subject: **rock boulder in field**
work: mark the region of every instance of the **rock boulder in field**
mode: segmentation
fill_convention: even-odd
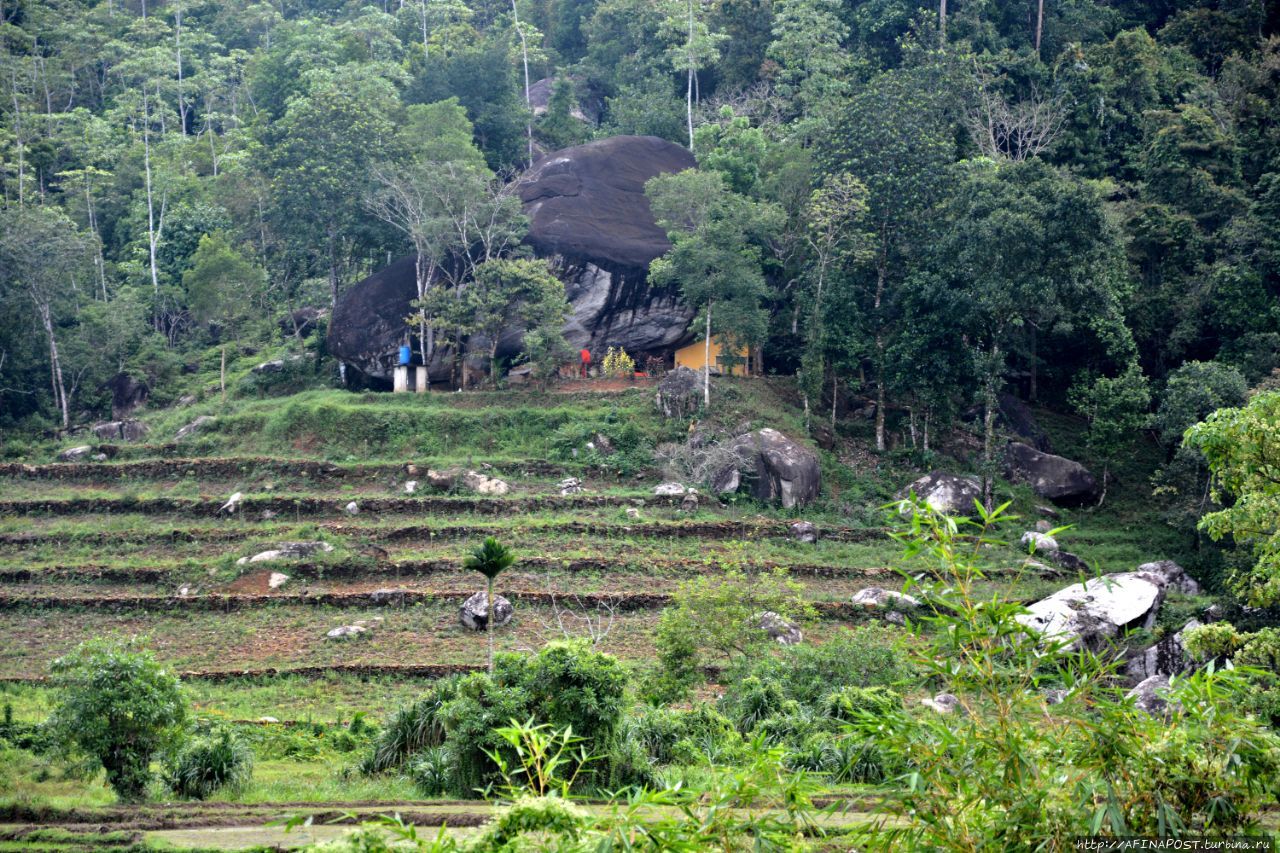
[[[478,631],[486,629],[489,617],[486,591],[481,591],[472,595],[461,605],[459,613],[461,625],[471,630]],[[507,598],[494,594],[493,599],[494,627],[502,627],[511,621],[514,611],[513,606]]]
[[[1011,481],[1029,484],[1037,495],[1063,505],[1079,505],[1096,498],[1098,494],[1098,483],[1090,471],[1079,463],[1060,456],[1042,452],[1026,444],[1014,442],[1007,446],[1005,456],[1006,474]]]
[[[811,450],[772,428],[766,428],[735,437],[730,448],[737,457],[742,478],[757,499],[766,502],[779,502],[787,509],[808,504],[818,496],[821,486],[821,472],[817,457]]]
[[[933,471],[914,481],[900,493],[899,498],[905,498],[913,493],[936,512],[955,517],[971,517],[976,512],[975,501],[981,500],[981,489],[977,478],[959,476],[938,470]]]
[[[1164,596],[1164,588],[1151,578],[1134,573],[1118,573],[1090,579],[1082,584],[1075,583],[1029,606],[1028,613],[1018,616],[1018,620],[1047,638],[1062,641],[1074,648],[1080,645],[1091,647],[1116,636],[1129,627],[1151,627]]]
[[[691,417],[702,403],[702,387],[700,375],[688,367],[681,366],[667,373],[658,384],[655,400],[659,411],[667,418],[677,418],[681,419]]]

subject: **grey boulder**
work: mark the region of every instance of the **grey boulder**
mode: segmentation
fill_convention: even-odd
[[[692,416],[701,404],[703,399],[702,377],[690,368],[682,366],[667,373],[658,383],[655,400],[658,409],[664,417],[684,419]]]
[[[768,635],[770,639],[781,645],[795,645],[803,642],[803,634],[798,626],[790,622],[774,611],[766,611],[757,616],[757,627]]]
[[[730,446],[738,461],[738,469],[744,482],[750,486],[754,497],[765,502],[780,502],[783,508],[789,509],[808,504],[818,496],[821,486],[821,471],[817,457],[812,451],[772,428],[765,428],[736,437]]]
[[[1193,662],[1186,651],[1183,640],[1185,633],[1201,625],[1197,619],[1190,619],[1178,632],[1164,637],[1159,641],[1131,658],[1126,664],[1126,674],[1137,683],[1153,675],[1169,676],[1183,673],[1192,668]]]
[[[1090,579],[1083,583],[1075,583],[1029,606],[1028,612],[1017,617],[1022,624],[1042,635],[1045,639],[1063,642],[1069,649],[1082,645],[1092,648],[1134,626],[1151,627],[1164,596],[1164,588],[1150,578],[1136,573],[1118,573]]]
[[[1007,447],[1005,453],[1005,474],[1012,482],[1029,484],[1037,495],[1062,505],[1079,505],[1096,498],[1098,494],[1098,484],[1091,472],[1079,463],[1060,456],[1042,452],[1026,444],[1012,441]]]
[[[459,613],[461,623],[464,627],[474,631],[486,630],[489,618],[487,596],[485,591],[481,591],[472,595],[461,605]],[[514,613],[513,607],[509,600],[499,595],[493,595],[494,627],[502,627],[510,622]]]
[[[981,499],[981,490],[979,481],[973,477],[959,476],[938,470],[934,470],[928,474],[917,479],[898,494],[902,500],[913,494],[935,512],[954,517],[972,517],[976,511],[975,503]]]

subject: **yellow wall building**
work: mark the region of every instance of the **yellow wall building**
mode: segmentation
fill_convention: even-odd
[[[712,336],[710,348],[710,358],[713,371],[718,370],[722,373],[732,375],[749,376],[751,364],[750,352],[747,347],[740,348],[737,353],[737,357],[732,359],[732,364],[726,365],[723,360],[725,354],[718,336]],[[700,372],[706,364],[706,346],[704,340],[700,340],[675,351],[675,367],[683,366]]]

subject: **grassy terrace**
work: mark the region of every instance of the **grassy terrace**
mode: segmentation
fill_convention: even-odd
[[[836,631],[871,618],[848,604],[851,594],[869,585],[898,587],[901,559],[882,506],[919,472],[911,458],[847,453],[864,439],[853,424],[843,451],[821,452],[823,497],[799,514],[747,500],[705,501],[693,512],[651,493],[664,476],[652,460],[657,444],[685,441],[686,429],[661,422],[647,388],[613,394],[354,395],[313,390],[284,400],[242,400],[156,413],[146,444],[98,447],[109,460],[58,464],[55,454],[76,442],[25,447],[21,460],[0,462],[0,669],[0,701],[18,725],[33,726],[49,716],[54,698],[42,683],[52,660],[91,636],[144,636],[163,662],[184,674],[197,715],[229,722],[253,741],[259,759],[252,784],[236,796],[218,795],[212,803],[118,811],[102,779],[77,779],[51,761],[14,767],[0,784],[0,849],[122,849],[131,844],[194,845],[212,849],[303,841],[262,826],[291,809],[336,815],[339,803],[368,811],[393,807],[425,824],[476,825],[488,817],[489,805],[425,801],[405,776],[365,777],[351,771],[365,743],[344,752],[312,732],[364,714],[375,725],[420,694],[430,677],[484,666],[485,638],[459,626],[458,604],[483,584],[461,561],[482,536],[495,535],[515,549],[520,561],[499,579],[498,590],[516,604],[515,620],[496,634],[498,650],[527,652],[563,635],[556,612],[609,616],[613,625],[599,647],[640,668],[653,662],[659,612],[683,581],[730,572],[785,572],[818,614],[804,629],[807,642],[821,644]],[[1099,571],[1121,571],[1180,551],[1142,501],[1146,450],[1123,467],[1107,507],[1059,511],[1067,545]],[[804,427],[783,383],[726,383],[713,422],[727,432],[769,425],[800,436]],[[1033,601],[1067,582],[1028,568],[1017,543],[984,551],[982,591]],[[480,469],[512,486],[504,497],[434,492],[425,485],[426,468]],[[303,559],[246,565],[235,562],[286,541],[322,540],[334,550]],[[1025,487],[1002,490],[1030,527],[1040,503]],[[1074,422],[1049,418],[1045,423],[1064,452],[1079,452]],[[328,629],[359,621],[375,625],[368,635],[349,641],[327,640]],[[795,542],[788,526],[799,517],[819,524],[818,545]],[[614,437],[619,453],[605,459],[584,448],[597,431]],[[178,443],[172,435],[199,414],[216,418],[210,427]],[[1163,610],[1170,621],[1203,605],[1174,596]],[[237,490],[245,496],[242,512],[223,518],[216,511]],[[584,493],[562,498],[557,483],[566,475],[581,479]],[[841,826],[867,819],[857,807],[830,819]],[[339,830],[317,822],[311,838],[333,837]],[[291,577],[276,590],[266,584],[273,570]],[[353,517],[342,510],[353,499],[362,509]],[[20,808],[50,810],[38,821]]]

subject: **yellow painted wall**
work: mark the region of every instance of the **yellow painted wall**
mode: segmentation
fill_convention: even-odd
[[[685,366],[696,371],[701,370],[705,367],[706,346],[704,341],[700,340],[675,351],[675,367]],[[749,348],[743,347],[737,352],[745,361],[734,366],[733,371],[734,375],[750,375]],[[719,366],[718,359],[722,352],[721,342],[718,337],[713,336],[710,348],[710,358],[713,369]]]

